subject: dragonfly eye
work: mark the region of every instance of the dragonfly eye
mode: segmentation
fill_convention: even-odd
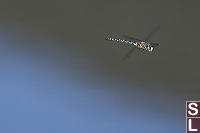
[[[150,50],[151,53],[153,51],[153,47],[151,47]]]

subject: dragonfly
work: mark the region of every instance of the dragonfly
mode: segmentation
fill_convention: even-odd
[[[160,25],[157,25],[154,27],[148,32],[146,34],[144,37],[144,39],[142,40],[132,37],[126,35],[122,36],[127,39],[129,40],[127,40],[118,38],[114,38],[110,37],[106,38],[106,40],[111,41],[119,42],[128,44],[133,46],[127,53],[123,58],[123,60],[125,60],[129,58],[133,51],[137,48],[143,51],[152,52],[153,52],[155,46],[156,47],[160,45],[157,43],[150,42],[148,41],[154,32],[156,32],[160,27]]]

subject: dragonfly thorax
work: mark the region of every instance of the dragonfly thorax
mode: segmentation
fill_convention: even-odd
[[[153,48],[150,43],[149,43],[145,41],[142,41],[138,42],[138,43],[137,47],[148,51],[148,52],[152,52],[153,50]]]

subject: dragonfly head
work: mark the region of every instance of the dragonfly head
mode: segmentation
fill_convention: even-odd
[[[151,47],[149,51],[150,52],[154,51],[153,50],[153,47]]]
[[[149,43],[147,48],[149,52],[152,52],[154,48],[153,48]]]

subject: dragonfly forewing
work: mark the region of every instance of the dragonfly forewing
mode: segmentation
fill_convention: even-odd
[[[152,33],[156,32],[160,27],[160,25],[157,25],[148,32],[146,34],[144,37],[144,41],[150,40],[149,39],[152,35]]]

